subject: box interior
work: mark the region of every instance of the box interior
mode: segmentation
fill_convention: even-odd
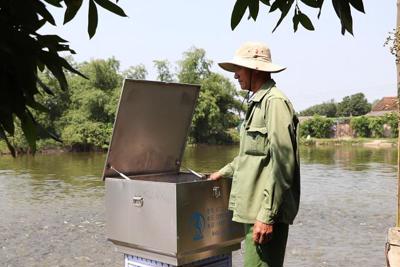
[[[157,182],[174,183],[178,184],[183,183],[197,182],[202,181],[207,181],[206,175],[202,178],[201,178],[191,173],[181,172],[174,174],[164,174],[148,175],[136,176],[132,176],[128,177],[134,180],[139,180]]]

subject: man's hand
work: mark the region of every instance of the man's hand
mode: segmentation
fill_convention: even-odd
[[[209,180],[217,180],[223,177],[222,176],[219,172],[215,172],[213,173],[209,176]]]
[[[263,244],[271,240],[273,231],[273,225],[271,224],[266,224],[259,221],[256,221],[253,228],[253,238],[254,242],[259,244]]]

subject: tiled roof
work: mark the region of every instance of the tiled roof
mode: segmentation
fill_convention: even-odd
[[[383,115],[388,114],[394,112],[393,110],[389,111],[391,110],[388,110],[384,111],[372,111],[364,115],[374,117],[374,116],[378,117],[381,116],[385,116]]]
[[[397,97],[383,97],[382,99],[375,104],[372,108],[371,112],[386,111],[396,111],[398,108],[398,102]]]

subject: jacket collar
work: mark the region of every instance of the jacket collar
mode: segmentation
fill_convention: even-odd
[[[253,96],[251,99],[252,102],[260,102],[263,98],[270,90],[274,85],[275,87],[275,81],[272,79],[271,79],[261,86],[261,87]]]

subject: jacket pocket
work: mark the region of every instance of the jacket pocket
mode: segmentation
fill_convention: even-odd
[[[244,145],[244,153],[251,155],[267,155],[267,128],[265,127],[254,127],[250,126],[246,131],[246,135],[244,139],[245,144]]]

